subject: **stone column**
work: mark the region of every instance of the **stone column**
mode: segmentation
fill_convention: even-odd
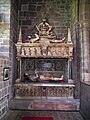
[[[85,82],[82,82],[81,83],[81,90],[80,103],[81,101],[80,108],[80,112],[83,116],[85,119],[89,120],[90,118],[90,85],[88,84],[89,83],[90,83],[90,6],[90,0],[82,0],[82,4],[81,8],[83,5],[83,12],[81,9],[80,14],[81,18],[80,16],[80,22],[82,22],[83,26],[83,30],[82,39],[83,37],[82,46],[83,55],[82,59],[83,61],[81,62],[83,62],[82,66],[83,70],[83,80],[81,80]],[[86,82],[87,82],[87,84],[85,83]],[[88,82],[87,81],[89,81],[89,82]]]
[[[72,61],[69,61],[68,65],[69,63],[69,79],[72,79],[72,76],[71,78],[72,74],[72,68],[71,70],[72,62]]]
[[[89,29],[90,25],[89,21],[87,21],[83,23],[83,40],[84,38],[83,49],[82,47],[83,51],[83,62],[84,76],[84,81],[89,81],[90,79],[90,51],[89,53],[90,49],[90,37],[89,39],[90,35],[90,27]]]
[[[82,76],[81,74],[82,79],[80,80],[84,81],[88,81],[90,78],[90,51],[89,53],[90,49],[90,12],[89,7],[90,9],[90,4],[89,0],[83,0],[81,1],[80,2],[80,10],[79,21],[82,25],[82,27],[80,31],[81,35],[81,40],[80,38],[81,42],[81,68],[82,74],[81,72]]]

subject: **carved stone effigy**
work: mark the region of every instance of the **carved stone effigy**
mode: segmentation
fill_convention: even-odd
[[[68,68],[70,68],[68,64],[72,61],[73,57],[73,44],[71,40],[70,31],[70,29],[68,29],[68,38],[65,38],[65,36],[62,40],[58,40],[57,41],[55,33],[54,35],[52,31],[52,26],[51,26],[47,23],[45,19],[43,19],[43,22],[36,26],[38,33],[39,34],[35,34],[35,38],[31,38],[29,35],[29,39],[24,42],[22,42],[21,32],[21,28],[20,30],[19,39],[16,45],[17,51],[17,57],[19,64],[19,69],[18,71],[20,72],[19,81],[18,79],[15,85],[15,97],[18,98],[22,99],[25,98],[41,98],[43,97],[50,98],[48,97],[52,98],[69,97],[73,97],[74,86],[73,84],[71,85],[67,83],[67,82],[69,78],[68,76],[69,72]],[[39,59],[45,59],[42,61],[46,63],[44,64],[42,64],[42,62],[38,62]],[[48,62],[45,60],[53,58],[53,60],[53,62],[50,61]],[[46,64],[51,65],[51,62],[53,66],[49,68],[50,67],[45,67],[48,65]],[[38,65],[40,63],[41,63],[41,66],[45,66],[40,68],[39,69]],[[52,82],[55,83],[54,82],[58,81],[58,83],[57,83],[53,84],[48,82]],[[59,61],[57,60],[57,64],[56,61],[54,59],[57,59],[59,58]],[[41,83],[43,82],[47,82],[45,84]],[[61,82],[64,83],[66,84],[61,84]],[[62,62],[63,60],[65,63],[65,64]],[[37,82],[35,85],[34,82]],[[26,79],[27,81],[24,80]],[[64,66],[64,70],[63,68]],[[38,68],[38,72],[37,70]],[[67,72],[68,70],[68,74]]]
[[[73,56],[73,43],[71,41],[70,31],[68,28],[68,37],[66,42],[65,40],[66,38],[65,37],[61,40],[57,40],[55,35],[53,34],[51,30],[52,28],[53,27],[49,25],[45,20],[44,18],[42,23],[41,23],[37,26],[36,27],[39,33],[34,35],[37,37],[35,38],[31,38],[29,42],[27,43],[22,43],[21,38],[22,38],[21,35],[21,30],[20,32],[19,39],[16,45],[17,49],[17,58],[28,57],[30,58],[35,57],[35,58],[40,57],[53,58],[51,57],[62,58],[67,58],[71,60],[72,60]]]

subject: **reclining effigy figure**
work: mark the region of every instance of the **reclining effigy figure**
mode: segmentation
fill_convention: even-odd
[[[62,40],[58,40],[57,41],[56,36],[53,31],[52,28],[53,27],[49,25],[46,21],[46,19],[42,19],[42,22],[38,25],[36,27],[38,32],[39,33],[34,35],[35,37],[36,38],[31,38],[30,41],[30,43],[64,43],[65,39],[65,36]]]

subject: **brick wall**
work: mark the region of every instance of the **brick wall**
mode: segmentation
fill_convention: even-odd
[[[42,22],[42,18],[44,18],[45,17],[48,22],[54,27],[54,30],[57,36],[57,38],[61,38],[60,39],[67,36],[67,28],[70,27],[70,0],[20,0],[19,5],[19,26],[20,24],[22,28],[23,38],[24,41],[28,34],[29,35],[35,34],[36,30],[36,27],[35,26],[41,22]]]
[[[6,2],[5,1],[5,0],[4,1],[2,0],[0,2],[0,56],[9,56],[9,37],[10,33],[9,35],[10,29],[10,7],[9,0]]]
[[[18,14],[17,7],[18,7],[16,3],[17,3],[16,0],[12,0],[10,3],[10,0],[0,0],[0,117],[2,117],[6,112],[8,108],[8,104],[9,100],[13,97],[14,93],[13,95],[13,88],[14,90],[13,85],[15,78],[16,80],[17,75],[16,70],[17,72],[16,66],[17,68],[17,64],[14,64],[12,63],[16,63],[16,49],[15,44],[17,37],[18,33],[17,35],[18,26],[17,28],[18,22],[18,17],[17,12]],[[9,67],[9,79],[7,81],[3,81],[3,70],[5,67]],[[11,20],[10,18],[11,16]]]
[[[10,80],[4,81],[3,80],[3,69],[7,66],[9,65],[9,61],[8,58],[4,57],[0,57],[0,118],[5,114],[8,109],[8,104],[9,94],[10,84]]]
[[[10,27],[10,43],[9,41],[10,45],[10,54],[9,52],[11,63],[12,71],[11,76],[12,74],[12,84],[14,84],[17,77],[17,65],[16,54],[16,50],[15,43],[17,43],[18,37],[18,33],[19,29],[18,24],[18,4],[17,0],[12,0],[11,3],[11,11],[10,18],[11,16]]]
[[[10,67],[9,52],[9,46],[10,30],[10,1],[8,0],[0,0],[0,118],[5,114],[8,108],[8,102],[10,95],[9,90],[10,92],[11,80],[11,76],[9,76],[9,79],[5,81],[3,81],[3,69],[6,67]],[[11,69],[8,70],[11,71]]]

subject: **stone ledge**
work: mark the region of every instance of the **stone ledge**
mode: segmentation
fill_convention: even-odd
[[[72,110],[72,108],[75,107],[75,109],[73,109],[73,110],[78,111],[79,109],[79,100],[71,98],[65,99],[67,98],[64,98],[59,100],[55,100],[47,99],[49,100],[45,99],[39,99],[41,100],[35,99],[28,100],[24,99],[19,99],[19,100],[14,98],[13,100],[9,101],[9,109],[14,110],[34,110],[34,107],[36,106],[33,106],[35,102],[39,102],[40,103],[41,101],[42,105],[41,104],[39,110],[45,110],[43,109],[45,108],[42,109],[42,106],[43,104],[48,105],[48,104],[52,105],[52,103],[55,107],[56,104],[64,105],[65,103],[66,107],[68,105],[72,105],[72,107],[69,109],[66,110]],[[52,110],[57,110],[62,108],[60,108],[56,109],[56,106],[55,109],[53,108]],[[48,107],[47,110],[49,110]],[[36,109],[38,109],[37,107]],[[46,111],[46,108],[45,109]]]

